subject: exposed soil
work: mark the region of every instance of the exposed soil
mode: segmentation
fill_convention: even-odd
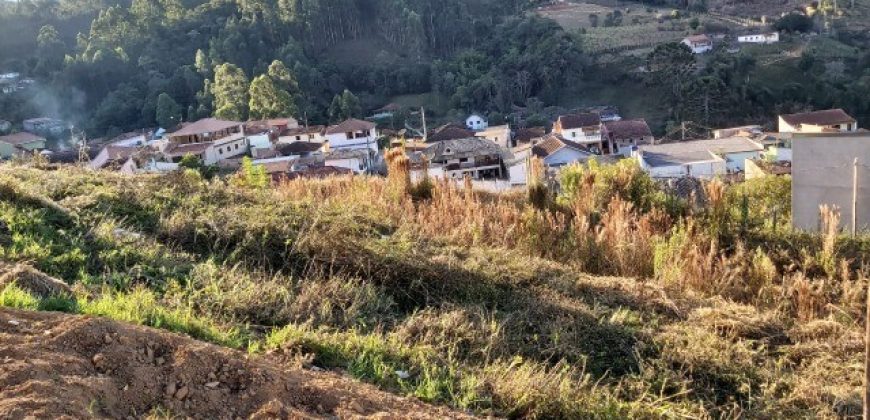
[[[330,372],[317,372],[282,366],[275,362],[158,330],[125,324],[106,319],[47,312],[20,311],[0,308],[0,419],[39,418],[143,418],[149,416],[214,419],[254,418],[460,418],[466,415],[380,391],[372,387]]]

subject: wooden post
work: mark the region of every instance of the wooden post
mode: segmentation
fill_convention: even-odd
[[[851,215],[852,219],[852,229],[851,233],[853,238],[857,235],[857,214],[858,206],[857,208],[858,194],[858,157],[854,158],[853,168],[852,203]]]

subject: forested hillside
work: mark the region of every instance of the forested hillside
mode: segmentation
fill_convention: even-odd
[[[277,59],[284,65],[283,83],[294,88],[288,110],[321,122],[342,113],[331,102],[347,89],[373,107],[391,95],[431,91],[433,82],[445,95],[456,96],[456,105],[467,108],[505,108],[534,96],[555,96],[560,85],[580,73],[580,52],[572,38],[554,23],[536,18],[519,17],[524,2],[487,0],[330,0],[226,1],[135,0],[130,4],[81,3],[48,1],[7,4],[0,14],[0,30],[5,48],[0,53],[0,66],[40,76],[62,107],[62,115],[82,122],[95,133],[153,126],[159,96],[165,92],[182,111],[178,117],[191,120],[218,111],[217,102],[229,102],[240,109],[227,110],[226,116],[247,117],[247,90],[228,87],[245,85],[263,73]],[[376,55],[358,47],[335,58],[331,50],[347,41],[366,40]],[[91,25],[81,25],[92,17]]]

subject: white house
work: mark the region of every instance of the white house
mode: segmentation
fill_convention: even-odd
[[[368,149],[378,152],[378,132],[374,123],[367,121],[355,119],[349,119],[339,124],[328,127],[325,131],[326,142],[329,144],[329,150],[336,150],[347,149],[351,150]]]
[[[780,40],[778,32],[770,32],[772,33],[751,34],[738,36],[738,42],[742,43],[769,44],[776,43]]]
[[[443,172],[448,178],[461,179],[467,174],[475,179],[502,178],[504,161],[514,158],[508,150],[486,139],[477,137],[469,137],[471,138],[446,140],[434,143],[422,152],[428,158],[432,167],[437,166],[443,167]]]
[[[694,177],[699,178],[711,178],[733,172],[744,171],[746,159],[754,159],[761,158],[764,152],[764,146],[746,137],[737,136],[724,138],[639,146],[634,155],[642,168],[655,178]]]
[[[534,157],[541,159],[544,166],[548,168],[556,168],[575,163],[584,163],[596,155],[584,146],[572,141],[564,139],[561,135],[551,133],[545,136],[536,144],[514,149],[515,159],[508,163],[508,169],[511,185],[521,185],[526,183],[530,164],[529,160]]]
[[[160,150],[171,162],[178,162],[186,155],[192,155],[200,159],[205,165],[213,165],[221,161],[243,155],[248,152],[248,141],[245,135],[242,123],[211,118],[207,118],[183,126],[181,129],[167,135],[167,140],[161,145]]]
[[[640,145],[651,144],[655,141],[647,122],[643,119],[635,119],[629,120],[608,121],[602,123],[602,133],[605,149],[608,153],[614,155],[618,154],[626,157],[630,157],[632,152]]]
[[[372,163],[372,157],[369,151],[365,149],[339,149],[326,154],[324,158],[324,166],[344,168],[349,169],[355,173],[359,174],[367,172],[370,168]]]
[[[471,114],[466,120],[466,128],[477,131],[479,130],[483,130],[489,127],[488,121],[480,115],[476,114]]]
[[[289,128],[280,132],[278,136],[277,143],[309,142],[324,143],[326,142],[326,138],[324,134],[326,127],[319,125],[314,126]]]
[[[553,126],[552,133],[556,134],[569,141],[574,142],[601,152],[603,149],[603,142],[600,116],[596,113],[579,113],[559,116]]]
[[[682,40],[682,44],[688,46],[694,54],[702,54],[712,50],[713,48],[713,43],[711,39],[705,34],[700,34],[687,37]]]
[[[857,121],[841,109],[826,110],[784,115],[779,115],[779,133],[825,133],[848,132],[854,132],[858,130]]]

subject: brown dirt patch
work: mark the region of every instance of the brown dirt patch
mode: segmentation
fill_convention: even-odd
[[[10,266],[0,263],[0,291],[8,285],[14,283],[20,288],[38,297],[45,298],[54,296],[61,297],[68,297],[72,296],[72,292],[70,288],[67,284],[60,280],[47,275],[27,265],[22,264],[18,264]]]
[[[380,391],[373,387],[329,372],[316,372],[282,366],[273,361],[153,329],[119,323],[108,319],[44,312],[22,311],[0,308],[0,419],[39,418],[141,418],[156,413],[178,417],[217,419],[255,418],[463,418],[467,415]]]

